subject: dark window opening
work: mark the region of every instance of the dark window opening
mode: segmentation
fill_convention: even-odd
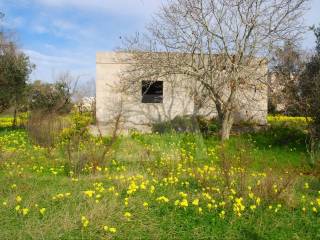
[[[163,101],[163,81],[142,81],[142,103],[162,103]]]

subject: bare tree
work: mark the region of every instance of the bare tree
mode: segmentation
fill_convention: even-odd
[[[186,82],[188,86],[201,86],[208,98],[213,101],[222,127],[221,132],[221,140],[228,140],[234,121],[235,110],[243,108],[243,104],[254,101],[264,90],[263,84],[267,84],[267,63],[272,51],[285,40],[293,39],[299,37],[303,26],[301,17],[306,7],[307,0],[169,0],[160,10],[148,27],[145,34],[128,39],[123,50],[130,52],[131,69],[127,71],[126,83],[130,86],[135,82],[147,79],[169,78],[168,76],[177,75],[179,80]]]

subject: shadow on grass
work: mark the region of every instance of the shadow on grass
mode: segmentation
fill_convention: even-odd
[[[4,133],[11,132],[19,130],[23,130],[26,128],[22,127],[1,127],[0,125],[0,133]]]
[[[252,229],[248,228],[243,228],[240,232],[243,238],[243,239],[252,240],[264,240],[266,239],[262,237]]]
[[[308,136],[303,130],[299,129],[281,126],[272,126],[266,130],[261,131],[257,133],[255,133],[244,135],[249,139],[251,139],[253,144],[257,147],[262,148],[271,147],[275,146],[276,147],[283,147],[294,148],[301,151],[306,151],[306,144],[308,140]]]

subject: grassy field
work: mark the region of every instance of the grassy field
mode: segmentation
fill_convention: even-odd
[[[99,155],[108,139],[90,139],[71,146],[72,153],[66,151],[71,147],[64,142],[53,147],[42,147],[32,143],[24,129],[10,129],[7,118],[0,130],[0,239],[174,239],[320,239],[320,188],[319,179],[311,174],[305,149],[305,135],[303,131],[303,119],[292,127],[285,125],[289,120],[271,118],[272,128],[263,132],[232,137],[228,143],[221,144],[215,136],[205,137],[188,134],[137,134],[120,137],[108,152],[100,160]]]

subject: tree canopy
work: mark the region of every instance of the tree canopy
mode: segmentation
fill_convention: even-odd
[[[23,99],[27,84],[28,79],[31,72],[34,66],[31,63],[28,56],[27,56],[22,52],[17,49],[16,44],[7,37],[4,30],[0,30],[0,112],[5,110],[12,106],[16,109]]]

